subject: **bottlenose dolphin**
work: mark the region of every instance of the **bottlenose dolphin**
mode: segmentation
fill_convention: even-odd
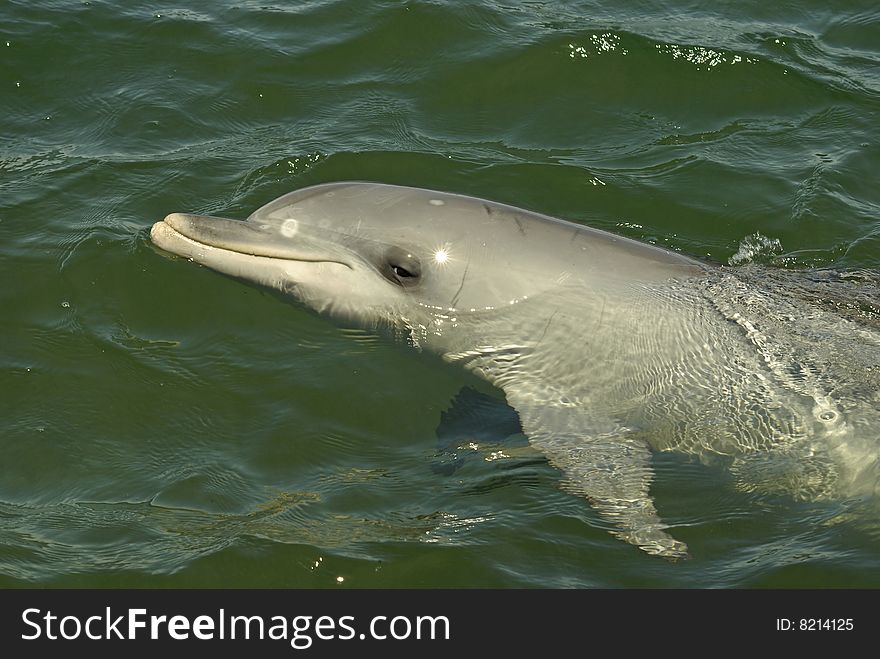
[[[244,221],[173,212],[151,228],[156,246],[226,274],[278,290],[345,324],[386,329],[419,349],[431,351],[474,372],[503,391],[531,444],[562,472],[564,489],[586,498],[617,536],[649,553],[674,559],[688,555],[687,546],[668,533],[649,492],[653,477],[651,450],[679,450],[706,460],[723,459],[755,487],[788,491],[801,498],[873,495],[878,485],[880,334],[874,324],[828,311],[806,294],[774,293],[765,273],[720,267],[662,248],[496,202],[437,191],[363,182],[316,185],[287,194],[255,211]],[[820,344],[843,337],[859,349],[829,359]],[[837,371],[828,364],[846,361]]]

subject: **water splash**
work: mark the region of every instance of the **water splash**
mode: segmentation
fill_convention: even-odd
[[[766,237],[762,233],[757,232],[746,237],[742,240],[736,253],[728,259],[728,265],[742,265],[747,263],[764,261],[782,252],[782,246],[779,239]]]

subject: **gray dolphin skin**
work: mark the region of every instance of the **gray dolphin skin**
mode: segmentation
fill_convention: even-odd
[[[764,269],[718,267],[658,247],[495,202],[437,191],[365,182],[344,182],[313,186],[287,194],[257,210],[245,221],[176,213],[153,225],[150,236],[158,247],[228,275],[281,291],[340,323],[381,330],[472,371],[503,391],[530,441],[562,473],[564,489],[587,499],[611,533],[649,553],[673,559],[688,556],[687,545],[672,536],[657,512],[650,491],[653,478],[652,451],[678,450],[704,461],[729,466],[742,488],[814,501],[834,497],[876,497],[880,470],[880,324],[875,307],[825,304],[844,283],[829,276],[805,287],[787,273]]]

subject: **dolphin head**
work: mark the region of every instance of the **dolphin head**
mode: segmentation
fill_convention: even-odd
[[[153,226],[150,237],[157,246],[227,274],[290,294],[303,303],[342,322],[370,327],[428,328],[434,335],[444,319],[459,319],[509,307],[567,283],[582,282],[591,273],[605,277],[622,270],[621,252],[639,263],[638,271],[655,277],[671,269],[695,267],[690,259],[610,234],[492,202],[459,195],[391,185],[357,182],[318,185],[292,192],[258,209],[244,221],[175,212]],[[627,281],[637,276],[633,268],[624,269]],[[610,256],[606,248],[613,243],[618,247]]]

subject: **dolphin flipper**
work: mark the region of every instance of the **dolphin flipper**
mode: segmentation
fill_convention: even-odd
[[[687,545],[669,535],[659,517],[649,491],[653,476],[650,450],[647,444],[626,428],[607,426],[601,429],[581,408],[538,405],[532,403],[520,404],[510,401],[519,413],[524,430],[534,447],[542,451],[553,465],[564,473],[564,490],[586,497],[603,519],[615,525],[613,534],[650,554],[675,560],[688,557]]]

